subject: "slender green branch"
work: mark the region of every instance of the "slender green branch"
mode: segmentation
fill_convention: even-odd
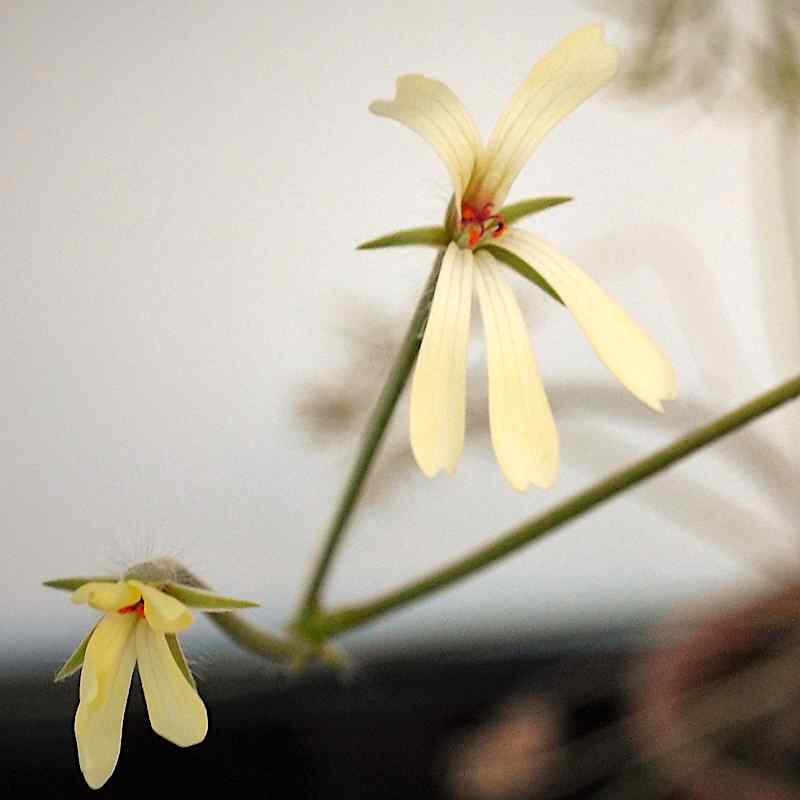
[[[303,627],[302,620],[319,612],[320,596],[330,566],[362,491],[371,465],[380,445],[398,400],[406,384],[418,354],[422,334],[429,315],[431,300],[440,269],[444,251],[437,255],[432,271],[419,301],[399,352],[365,429],[356,460],[328,530],[324,545],[314,569],[295,623],[298,629]]]
[[[631,466],[612,475],[538,517],[521,525],[487,545],[441,569],[375,599],[359,604],[339,608],[327,613],[318,613],[308,618],[303,632],[314,640],[320,640],[367,623],[387,613],[427,596],[477,572],[540,538],[604,502],[663,470],[702,448],[800,395],[800,376],[797,376]]]
[[[239,646],[256,655],[279,663],[288,664],[299,667],[316,660],[332,667],[343,668],[348,664],[346,657],[337,649],[329,644],[318,648],[313,646],[307,641],[296,639],[285,639],[251,622],[236,612],[208,613],[207,618]]]
[[[207,612],[206,616],[210,622],[216,626],[239,646],[256,655],[280,663],[300,666],[316,659],[330,666],[341,667],[346,666],[346,660],[337,649],[329,645],[321,647],[314,647],[307,641],[285,638],[251,622],[234,610],[219,612]],[[182,564],[171,559],[164,559],[155,566],[167,570],[171,576],[182,585],[194,587],[206,591],[211,591],[211,587]]]

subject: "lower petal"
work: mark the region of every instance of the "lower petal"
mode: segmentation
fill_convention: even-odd
[[[119,757],[124,713],[136,658],[135,639],[132,635],[136,620],[133,615],[108,614],[98,625],[87,647],[81,678],[80,692],[81,698],[74,725],[80,768],[89,786],[96,789],[105,784],[113,772]]]
[[[189,684],[179,668],[163,634],[152,629],[146,622],[142,621],[136,627],[136,650],[139,672],[144,692],[150,723],[155,732],[178,746],[187,747],[201,742],[206,736],[208,725],[206,708],[195,689]]]
[[[654,410],[663,411],[662,401],[676,397],[676,380],[672,365],[660,349],[638,324],[583,271],[548,244],[527,231],[512,228],[495,245],[509,251],[531,265],[553,287],[580,325],[598,356],[611,372],[640,400]]]
[[[451,243],[444,255],[412,383],[410,406],[410,434],[412,449],[420,469],[430,478],[443,469],[450,473],[455,470],[463,449],[465,425],[467,347],[470,323],[473,270],[473,253]]]
[[[541,382],[522,313],[510,288],[501,273],[501,268],[489,253],[480,250],[475,257],[476,287],[485,329],[489,379],[489,401],[491,437],[498,461],[506,477],[515,489],[523,491],[531,484],[543,487],[551,486],[557,478],[559,459],[558,435],[546,395]]]

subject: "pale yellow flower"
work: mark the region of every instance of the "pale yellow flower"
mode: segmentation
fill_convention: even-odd
[[[522,491],[531,484],[547,487],[557,479],[559,460],[558,434],[539,375],[522,313],[490,247],[520,259],[570,310],[601,360],[633,394],[652,409],[662,411],[661,401],[676,396],[673,367],[654,342],[590,277],[538,236],[507,225],[500,211],[512,183],[548,131],[615,75],[619,52],[605,42],[602,26],[592,25],[569,35],[536,65],[512,99],[485,147],[474,123],[457,97],[445,84],[416,74],[399,78],[394,100],[371,103],[371,112],[397,120],[422,136],[436,149],[449,171],[455,193],[447,228],[450,240],[444,255],[411,389],[410,434],[413,452],[422,472],[431,477],[443,469],[452,474],[460,459],[464,441],[467,350],[473,286],[477,293],[486,334],[491,438],[498,461],[511,486]]]
[[[193,624],[193,615],[181,601],[139,580],[123,580],[116,582],[87,582],[72,594],[73,603],[86,603],[106,613],[85,641],[80,684],[80,700],[74,724],[80,767],[89,786],[96,789],[104,785],[114,771],[120,752],[123,719],[134,667],[138,666],[151,726],[155,732],[178,746],[185,747],[199,743],[205,738],[208,726],[206,708],[198,694],[175,635]],[[70,661],[80,666],[81,647]]]

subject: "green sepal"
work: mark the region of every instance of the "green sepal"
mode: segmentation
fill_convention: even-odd
[[[59,682],[69,677],[79,670],[83,664],[87,647],[96,627],[95,624],[76,649],[54,676],[54,682]]]
[[[444,227],[434,226],[428,226],[403,230],[392,233],[369,241],[359,245],[356,249],[365,250],[399,246],[412,246],[416,245],[431,246],[435,248],[446,247],[450,239]]]
[[[114,583],[118,582],[119,578],[114,576],[90,576],[88,577],[76,577],[51,580],[42,582],[44,586],[51,588],[68,591],[74,591],[84,584],[91,582],[105,582]]]
[[[174,582],[168,582],[161,587],[163,591],[179,600],[186,606],[199,609],[206,612],[221,612],[239,609],[258,607],[260,604],[250,601],[237,599],[219,595],[209,591]]]
[[[519,220],[552,207],[572,201],[574,198],[567,196],[555,196],[553,197],[547,197],[533,198],[516,202],[501,209],[499,213],[507,226],[511,226]]]
[[[489,244],[478,249],[487,249],[492,255],[500,261],[513,269],[525,278],[533,282],[555,300],[563,305],[563,302],[558,294],[550,285],[533,267],[513,253],[494,244]]]
[[[197,691],[196,683],[190,669],[184,653],[176,634],[164,634],[171,653],[178,667],[183,675],[194,690]]]

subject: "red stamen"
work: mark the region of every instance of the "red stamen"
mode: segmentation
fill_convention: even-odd
[[[496,226],[492,233],[492,238],[498,238],[505,232],[507,228],[501,214],[492,214],[493,202],[488,202],[478,211],[473,207],[467,204],[462,204],[462,228],[469,230],[468,247],[475,247],[484,235],[488,224],[493,222]]]
[[[130,613],[137,613],[140,617],[144,618],[144,604],[143,600],[140,600],[136,603],[119,609],[119,613],[123,614]]]

